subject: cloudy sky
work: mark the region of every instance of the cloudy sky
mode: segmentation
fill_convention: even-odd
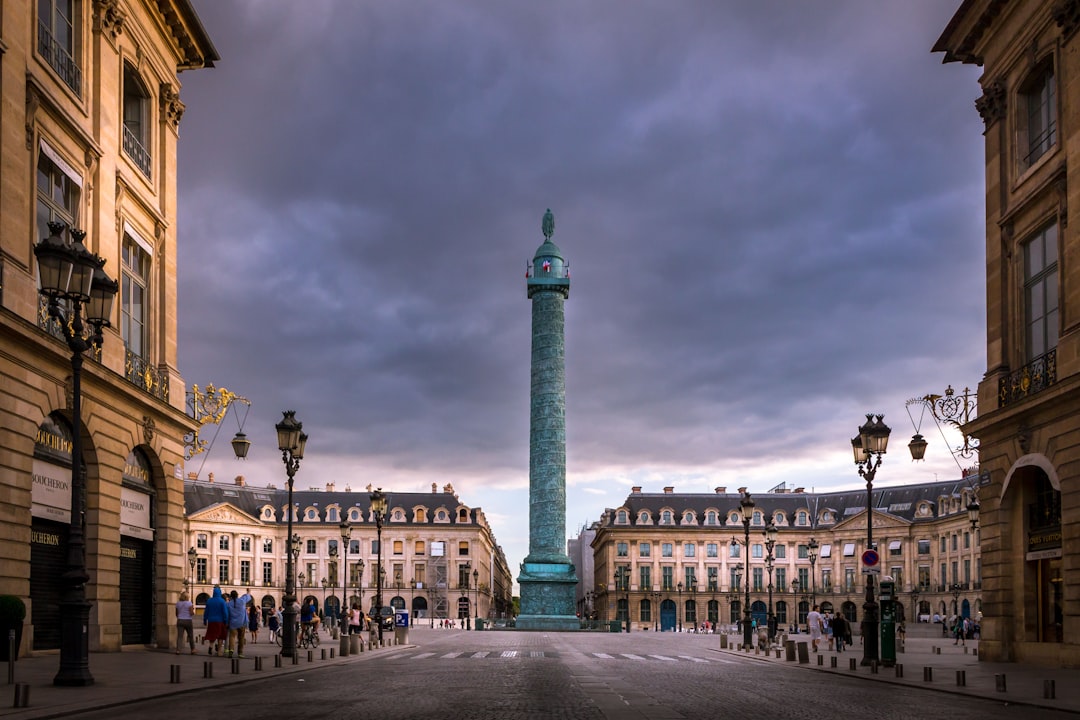
[[[238,427],[230,413],[211,452],[190,461],[187,470],[283,487],[284,473],[272,426],[293,408],[311,438],[296,483],[424,491],[450,481],[466,504],[482,506],[514,571],[527,553],[530,314],[523,271],[538,246],[544,209],[555,212],[555,237],[572,266],[572,288],[566,307],[568,535],[620,504],[632,487],[708,493],[717,485],[763,492],[779,483],[821,490],[860,487],[849,444],[866,412],[881,412],[895,431],[878,483],[910,483],[960,474],[932,418],[920,421],[930,446],[925,463],[913,464],[905,446],[921,417],[909,398],[978,383],[985,369],[982,126],[976,110],[978,68],[948,64],[929,52],[960,0],[552,0],[313,0],[308,3],[193,0],[222,58],[214,69],[183,73],[180,161],[180,361],[187,383],[223,385],[253,402],[243,428],[254,444],[247,462],[234,461],[227,443]]]

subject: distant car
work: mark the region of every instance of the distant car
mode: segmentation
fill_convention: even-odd
[[[393,607],[387,606],[381,607],[381,625],[384,630],[393,630],[395,625],[394,615],[394,611]],[[371,608],[368,617],[369,622],[373,622],[377,614],[375,608]]]

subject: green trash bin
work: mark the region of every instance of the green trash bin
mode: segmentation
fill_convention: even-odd
[[[622,621],[618,620],[610,620],[609,623],[609,631],[613,633],[617,633],[621,632],[622,628]]]
[[[475,630],[480,631],[484,629],[484,620],[481,618],[476,618],[474,625]]]

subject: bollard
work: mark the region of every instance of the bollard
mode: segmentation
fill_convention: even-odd
[[[363,642],[359,634],[349,635],[348,644],[348,654],[352,655],[363,651]],[[343,645],[341,654],[344,656],[346,653]]]
[[[830,667],[834,669],[838,667],[838,659],[835,655],[830,657]]]
[[[16,683],[14,687],[14,698],[13,707],[18,708],[24,708],[29,707],[30,685],[27,683]]]
[[[818,653],[817,658],[817,665],[819,666],[823,666],[824,662],[824,656]]]
[[[240,660],[234,657],[231,661],[231,674],[240,674]]]
[[[324,648],[320,650],[321,654],[320,659],[322,660],[326,660],[327,658],[327,650]]]
[[[1006,692],[1006,675],[1003,673],[999,674],[995,674],[995,688],[997,692]]]
[[[939,646],[933,646],[932,649],[932,654],[940,655],[941,653],[941,647]]]
[[[204,678],[213,678],[213,661],[204,661]]]
[[[724,633],[720,638],[720,649],[728,649],[728,636]]]
[[[857,660],[854,658],[850,658],[849,661],[849,670],[853,672],[857,670]]]
[[[780,648],[776,648],[775,651],[775,655],[776,659],[780,659],[781,655],[781,651]]]
[[[895,672],[895,678],[904,678],[903,669],[903,664],[897,664],[894,666]]]
[[[924,666],[923,671],[923,682],[933,682],[933,672],[932,667],[928,666]]]
[[[180,670],[181,666],[173,663],[170,667],[170,684],[177,684],[181,682],[180,677]]]
[[[870,673],[874,675],[878,674],[878,663],[876,660],[872,660],[870,664]]]
[[[1044,680],[1043,699],[1055,699],[1055,681],[1051,679]]]
[[[956,670],[956,685],[959,687],[966,687],[966,670]]]
[[[278,654],[274,656],[274,668],[282,668],[282,655]]]
[[[254,669],[257,671],[261,671],[263,668],[263,656],[256,656],[254,659]]]
[[[809,652],[808,643],[804,642],[797,643],[798,659],[799,664],[809,664]]]
[[[969,654],[969,649],[965,644],[964,649],[964,653],[965,655]]]
[[[291,657],[292,663],[293,665],[297,665],[299,662],[299,653],[295,651]]]
[[[796,645],[795,641],[791,640],[786,640],[784,644],[785,651],[786,655],[786,661],[796,661]]]
[[[335,655],[335,651],[334,648],[330,648],[330,653],[329,655],[330,659],[333,659]]]

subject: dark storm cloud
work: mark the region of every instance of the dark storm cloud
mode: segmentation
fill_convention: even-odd
[[[646,468],[719,476],[771,453],[810,458],[824,445],[842,452],[865,410],[885,411],[901,434],[911,434],[902,406],[908,397],[978,380],[983,354],[981,124],[973,108],[977,71],[941,63],[928,51],[955,8],[936,2],[568,2],[194,2],[223,59],[215,69],[184,74],[180,189],[181,369],[189,382],[215,381],[253,399],[252,419],[269,447],[279,408],[295,407],[314,437],[308,453],[350,457],[389,484],[391,469],[493,484],[527,478],[529,317],[523,270],[541,240],[540,217],[547,206],[556,212],[555,240],[570,259],[573,283],[567,308],[569,473],[584,478],[626,478]]]

